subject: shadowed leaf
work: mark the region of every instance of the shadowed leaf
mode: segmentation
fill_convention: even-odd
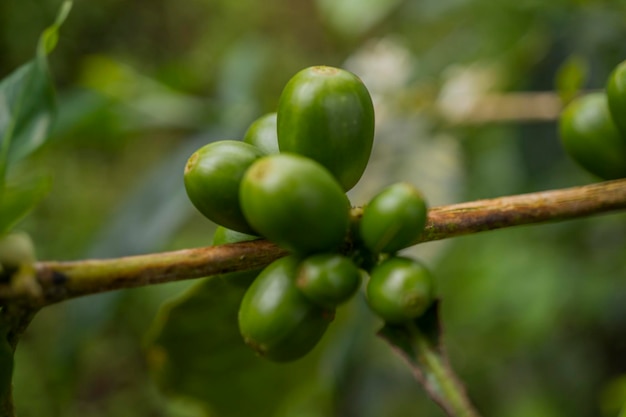
[[[173,397],[190,398],[204,402],[211,411],[222,417],[272,416],[277,408],[293,389],[297,388],[300,380],[306,380],[315,363],[315,355],[310,355],[301,360],[287,364],[276,364],[256,356],[250,348],[245,345],[239,333],[237,321],[238,307],[247,287],[233,284],[221,276],[216,276],[204,280],[195,285],[184,294],[163,306],[148,337],[147,356],[149,365],[160,388]]]

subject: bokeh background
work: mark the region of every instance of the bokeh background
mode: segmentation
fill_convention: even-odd
[[[71,260],[92,257],[112,257],[209,245],[215,225],[200,216],[186,199],[181,177],[186,157],[209,141],[241,138],[251,120],[275,109],[283,85],[298,70],[317,63],[344,67],[360,75],[374,96],[377,115],[376,142],[370,167],[350,196],[354,205],[364,204],[379,188],[396,180],[409,180],[424,191],[431,206],[584,184],[597,181],[572,163],[560,147],[556,120],[562,103],[578,91],[602,89],[611,70],[626,57],[626,2],[621,0],[312,0],[259,2],[250,0],[76,0],[50,61],[58,91],[59,117],[51,141],[28,161],[30,169],[52,174],[52,192],[19,227],[32,235],[40,260]],[[429,264],[437,278],[449,355],[479,409],[487,416],[512,417],[615,416],[626,399],[626,215],[620,213],[560,223],[509,229],[420,245],[407,252]],[[87,297],[46,308],[36,318],[19,345],[14,389],[20,417],[124,416],[202,417],[216,414],[202,399],[165,395],[154,382],[145,352],[146,338],[162,303],[192,286],[191,281]],[[335,350],[334,361],[319,361],[333,369],[332,407],[320,411],[305,383],[310,374],[294,375],[303,384],[299,395],[286,394],[281,416],[444,416],[423,392],[404,365],[374,333],[380,325],[357,298],[344,314],[361,319],[340,321],[316,355]],[[39,33],[53,21],[61,2],[57,0],[1,0],[0,5],[0,78],[32,58]],[[227,399],[235,404],[246,399],[245,390]]]

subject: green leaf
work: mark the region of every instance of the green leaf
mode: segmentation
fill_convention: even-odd
[[[31,180],[19,183],[19,185],[5,186],[4,190],[0,189],[0,237],[12,229],[12,227],[31,211],[43,198],[48,193],[51,184],[50,179],[46,176],[41,177],[37,177]]]
[[[301,382],[312,378],[311,371],[315,369],[316,355],[310,355],[301,360],[286,364],[277,364],[258,357],[244,343],[239,333],[237,319],[239,305],[247,287],[233,284],[222,276],[215,276],[204,280],[191,287],[186,293],[163,306],[148,337],[147,359],[157,383],[165,393],[177,398],[189,398],[202,402],[216,415],[223,417],[273,416],[277,408]]]
[[[404,325],[396,326],[386,325],[379,333],[408,364],[416,378],[422,385],[432,399],[450,416],[479,417],[468,398],[464,387],[451,368],[443,345],[442,332],[439,319],[439,308],[438,303],[434,303],[424,314],[413,322]]]
[[[287,397],[284,398],[284,403],[279,409],[273,417],[324,417],[336,415],[334,408],[336,404],[336,388],[327,381],[313,380],[308,380]]]
[[[555,80],[557,92],[563,103],[567,103],[577,96],[587,79],[589,69],[588,68],[588,64],[583,58],[574,55],[568,58],[558,69]]]
[[[43,32],[40,37],[35,58],[22,66],[0,82],[0,184],[3,184],[8,169],[11,164],[31,153],[39,147],[47,140],[55,114],[56,108],[53,83],[48,68],[47,56],[54,48],[58,39],[58,30],[68,14],[72,3],[67,0],[62,6],[55,22]]]

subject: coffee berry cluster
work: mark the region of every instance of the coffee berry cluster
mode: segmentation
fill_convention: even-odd
[[[194,206],[205,216],[218,225],[214,245],[261,238],[267,239],[288,251],[288,255],[273,262],[260,272],[236,273],[248,287],[239,307],[239,328],[244,341],[260,355],[274,361],[289,361],[302,357],[318,343],[334,316],[335,309],[353,297],[367,280],[365,288],[370,308],[388,324],[402,324],[416,319],[432,304],[435,294],[433,277],[424,265],[416,260],[396,254],[399,250],[415,244],[426,223],[427,207],[422,194],[409,183],[394,183],[383,189],[355,216],[347,193],[360,179],[369,161],[374,137],[374,110],[370,94],[361,80],[346,70],[325,66],[314,66],[300,71],[291,78],[282,91],[276,112],[263,116],[251,124],[242,140],[227,140],[210,143],[193,153],[186,164],[184,178],[187,193]]]
[[[569,103],[561,114],[559,126],[562,145],[571,158],[587,171],[599,178],[607,180],[622,178],[626,178],[626,60],[613,69],[607,81],[605,91],[592,92],[580,96]]]

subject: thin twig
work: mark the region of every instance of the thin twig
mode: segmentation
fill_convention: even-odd
[[[286,251],[265,240],[225,245],[205,247],[111,259],[88,260],[69,262],[41,262],[37,264],[37,278],[44,290],[46,304],[90,294],[126,288],[131,288],[221,274],[237,271],[259,268],[282,256],[287,255]]]
[[[560,221],[626,209],[626,179],[622,179],[583,186],[490,199],[432,208],[429,212],[428,221],[425,230],[415,243],[437,240],[502,228],[553,221]]]
[[[62,262],[46,261],[36,263],[33,279],[41,291],[24,291],[33,285],[0,285],[0,300],[20,300],[35,306],[43,306],[71,298],[108,291],[195,278],[241,270],[260,268],[287,253],[265,239],[222,246],[207,247],[111,259]],[[564,189],[497,198],[430,208],[426,228],[416,239],[414,243],[432,241],[495,229],[553,221],[559,221],[626,209],[626,179]],[[353,215],[359,216],[360,210],[353,210]]]
[[[526,122],[542,122],[553,121],[559,118],[563,108],[562,98],[554,92],[550,91],[542,92],[524,92],[500,94],[487,94],[480,96],[473,96],[461,95],[449,98],[443,102],[439,102],[437,109],[450,123],[462,125],[483,125],[487,123]]]

